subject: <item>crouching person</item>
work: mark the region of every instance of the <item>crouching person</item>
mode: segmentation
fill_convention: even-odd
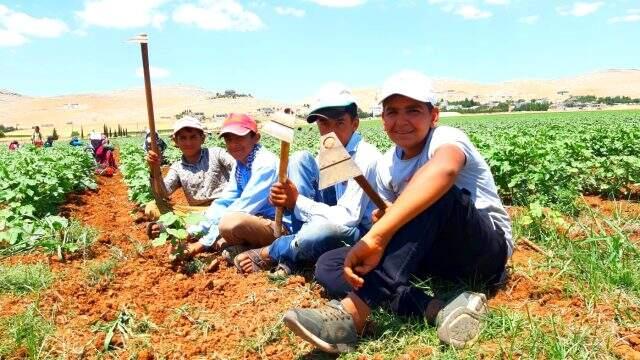
[[[318,190],[320,170],[317,161],[307,152],[299,152],[293,157],[289,167],[289,180],[285,183],[275,183],[271,190],[270,199],[275,206],[283,206],[291,212],[293,233],[279,237],[270,246],[248,251],[237,256],[236,260],[242,272],[251,272],[261,270],[273,270],[267,275],[272,278],[279,278],[289,275],[304,263],[313,263],[325,252],[347,245],[352,245],[366,233],[372,224],[370,215],[374,205],[355,181],[351,180],[336,184],[322,191]],[[320,90],[307,120],[310,123],[316,122],[320,135],[334,132],[340,141],[371,183],[375,182],[375,163],[382,156],[374,146],[366,142],[357,130],[359,123],[356,100],[347,88],[336,84]]]
[[[399,315],[423,318],[436,326],[440,340],[456,347],[462,347],[476,338],[480,330],[480,317],[486,310],[486,297],[481,293],[463,292],[448,302],[429,296],[410,282],[414,279],[439,278],[454,281],[479,281],[490,286],[502,282],[505,275],[505,265],[512,252],[511,227],[509,218],[498,196],[491,172],[486,162],[462,131],[448,126],[436,126],[439,114],[429,80],[421,73],[403,72],[387,80],[380,93],[382,104],[384,129],[395,145],[384,156],[377,166],[377,185],[382,197],[391,204],[384,214],[377,213],[373,219],[377,221],[366,235],[352,247],[333,250],[321,256],[316,265],[316,278],[329,294],[342,300],[334,300],[320,309],[292,309],[285,314],[285,324],[298,335],[327,352],[349,352],[356,344],[372,309],[383,304],[389,304],[391,311]]]
[[[278,169],[278,160],[275,155],[260,145],[260,137],[255,120],[251,116],[243,114],[230,114],[223,124],[219,134],[224,139],[227,150],[236,161],[233,174],[223,192],[210,206],[205,213],[205,220],[187,229],[189,236],[200,239],[188,246],[186,256],[192,256],[206,250],[221,250],[226,248],[230,252],[239,251],[228,248],[240,249],[244,247],[254,248],[269,245],[275,238],[275,208],[268,201],[270,186],[277,181]]]
[[[215,199],[220,196],[230,177],[235,161],[225,150],[218,147],[207,148],[203,146],[205,139],[205,134],[201,122],[194,117],[186,116],[176,121],[173,128],[172,138],[176,146],[180,149],[182,156],[180,160],[173,163],[163,180],[168,193],[171,194],[179,188],[183,189],[188,205],[192,207],[201,207],[202,212]],[[145,206],[145,215],[154,220],[160,216],[160,212],[154,200]],[[148,148],[146,159],[150,166],[160,166],[161,156]],[[148,235],[152,238],[157,237],[160,231],[160,226],[154,222],[150,222],[148,229]],[[159,151],[163,151],[162,146]]]

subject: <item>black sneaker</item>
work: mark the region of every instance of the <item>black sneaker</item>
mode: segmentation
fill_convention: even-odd
[[[284,317],[284,324],[297,335],[316,346],[324,352],[333,353],[340,353],[353,351],[358,340],[358,336],[352,316],[345,311],[340,302],[336,300],[332,300],[321,308],[315,309],[294,309],[287,311]]]

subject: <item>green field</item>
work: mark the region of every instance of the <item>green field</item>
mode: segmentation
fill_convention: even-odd
[[[422,358],[453,359],[463,358],[596,359],[640,356],[640,316],[640,155],[640,111],[612,111],[451,117],[443,118],[441,124],[462,128],[486,158],[492,170],[501,197],[509,209],[514,225],[514,238],[518,248],[511,263],[509,283],[490,301],[491,309],[479,341],[472,347],[459,351],[439,344],[434,329],[420,320],[400,320],[384,310],[375,311],[372,322],[356,352],[339,357],[345,359],[418,359]],[[53,149],[34,149],[29,145],[16,152],[0,149],[0,262],[0,301],[24,298],[25,294],[46,292],[48,288],[64,282],[64,272],[52,272],[48,264],[18,265],[10,260],[25,253],[66,254],[81,258],[90,283],[108,287],[119,257],[118,253],[99,260],[89,260],[89,249],[99,245],[93,241],[99,234],[77,220],[58,217],[57,209],[68,193],[95,187],[91,160],[87,153],[58,143]],[[59,354],[41,348],[54,333],[50,308],[44,309],[36,297],[30,297],[26,310],[18,314],[0,316],[0,360],[9,357],[20,347],[29,358],[60,358]],[[115,139],[119,149],[122,173],[132,202],[142,204],[150,200],[148,172],[141,147],[142,137]],[[256,358],[270,358],[264,351],[268,345],[288,346],[297,358],[329,358],[293,341],[289,332],[278,322],[264,325],[260,336],[248,339],[241,353]],[[387,151],[391,145],[378,120],[362,121],[359,128],[366,140]],[[292,151],[307,150],[315,153],[319,136],[314,126],[305,126],[297,132]],[[458,288],[433,280],[417,284],[429,292],[448,295]],[[89,357],[135,357],[135,350],[125,348],[117,351],[102,351]],[[263,135],[263,145],[275,152],[279,151],[278,141]],[[165,154],[172,162],[179,158],[179,151],[171,145]],[[542,250],[538,253],[523,245],[523,239],[536,243]],[[219,138],[209,138],[207,145],[223,146]],[[136,244],[136,251],[143,252],[150,244]],[[194,266],[191,272],[202,272],[202,266]],[[164,358],[158,349],[157,358]]]

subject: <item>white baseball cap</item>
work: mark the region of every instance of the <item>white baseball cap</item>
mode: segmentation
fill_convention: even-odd
[[[436,95],[433,88],[431,79],[419,71],[406,70],[395,74],[386,79],[381,88],[378,94],[378,102],[381,103],[389,97],[393,95],[402,95],[418,101],[435,105],[437,101]]]
[[[203,127],[200,121],[196,118],[189,116],[184,116],[176,121],[174,124],[173,131],[173,135],[174,135],[182,129],[185,128],[193,128],[202,131],[204,131]]]
[[[320,89],[315,96],[311,105],[311,110],[307,118],[307,122],[311,122],[315,121],[317,116],[326,117],[326,115],[318,112],[321,110],[331,108],[343,108],[356,103],[356,100],[349,89],[344,85],[340,83],[329,83],[320,88]]]

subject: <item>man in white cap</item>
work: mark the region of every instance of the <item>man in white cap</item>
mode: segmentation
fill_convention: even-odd
[[[248,272],[271,269],[266,268],[278,264],[269,274],[270,278],[286,276],[298,268],[304,263],[313,263],[325,252],[346,245],[352,245],[365,234],[372,225],[371,216],[374,205],[355,181],[351,180],[332,186],[322,192],[318,191],[319,175],[319,165],[309,152],[299,152],[294,155],[289,166],[289,179],[285,184],[277,183],[271,188],[270,200],[274,205],[284,207],[291,213],[293,233],[278,238],[269,246],[246,252],[237,256],[235,262],[241,271]],[[309,123],[316,123],[321,136],[333,131],[371,184],[375,184],[375,165],[381,154],[374,146],[366,142],[357,130],[359,123],[356,100],[347,88],[337,83],[331,83],[319,90],[307,119]]]
[[[219,197],[228,181],[235,161],[224,149],[218,147],[202,148],[206,137],[201,122],[194,117],[186,116],[176,121],[173,128],[172,139],[182,153],[182,158],[171,165],[168,172],[164,178],[164,182],[169,194],[173,193],[177,188],[182,187],[189,206],[207,206],[215,199]],[[161,160],[159,155],[149,149],[146,159],[149,165],[159,165]],[[158,237],[160,230],[159,225],[152,221],[148,228],[148,233],[151,238]],[[145,211],[148,215],[159,214],[154,202],[147,204]]]
[[[479,332],[481,315],[486,311],[486,298],[484,294],[465,291],[448,302],[429,296],[410,282],[414,279],[440,278],[452,281],[468,280],[491,288],[504,282],[506,262],[513,250],[510,220],[499,198],[489,167],[484,159],[462,131],[448,126],[437,126],[439,114],[430,80],[420,72],[404,72],[387,79],[379,95],[383,108],[382,116],[385,130],[395,146],[387,152],[377,166],[377,187],[383,199],[391,204],[384,214],[374,212],[375,223],[368,233],[353,246],[327,252],[317,261],[315,278],[332,296],[343,300],[333,300],[321,309],[292,309],[285,314],[284,323],[297,334],[324,351],[337,353],[351,351],[356,344],[372,308],[387,303],[392,311],[399,315],[423,318],[435,325],[440,340],[460,349],[475,340]]]

